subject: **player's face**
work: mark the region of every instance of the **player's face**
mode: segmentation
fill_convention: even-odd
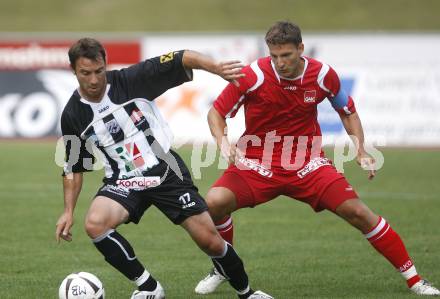
[[[106,87],[106,65],[105,61],[101,57],[97,60],[92,60],[85,57],[80,57],[75,64],[74,74],[75,74],[79,83],[80,87],[81,96],[85,97],[87,100],[94,101],[100,101],[104,94]]]
[[[279,76],[287,78],[294,78],[298,76],[302,73],[303,69],[303,60],[300,58],[304,50],[304,46],[302,43],[297,46],[291,43],[286,44],[272,45],[270,43],[268,46],[269,50],[272,61]]]

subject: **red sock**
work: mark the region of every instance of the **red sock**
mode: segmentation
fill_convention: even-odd
[[[379,217],[379,222],[371,231],[365,234],[365,236],[375,249],[387,259],[402,275],[407,281],[408,287],[411,287],[421,279],[416,270],[400,237],[382,217]]]
[[[229,215],[219,221],[215,222],[216,228],[224,240],[228,242],[228,243],[232,245],[233,243],[233,223],[232,219]]]

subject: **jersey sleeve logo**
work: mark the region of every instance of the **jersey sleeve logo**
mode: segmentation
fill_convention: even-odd
[[[174,59],[174,52],[170,52],[167,54],[161,55],[160,58],[160,63],[165,63],[170,61]]]
[[[317,96],[316,90],[306,90],[304,93],[304,102],[307,103],[315,103],[316,101],[316,94]]]

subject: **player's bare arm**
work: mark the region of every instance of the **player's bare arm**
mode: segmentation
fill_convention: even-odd
[[[231,164],[235,162],[236,158],[244,155],[237,149],[235,145],[231,145],[228,139],[227,130],[227,124],[225,118],[212,106],[208,113],[208,122],[212,135],[221,151],[222,156]]]
[[[237,79],[246,76],[240,72],[244,65],[238,60],[223,61],[219,62],[204,54],[191,50],[185,50],[182,61],[185,68],[190,69],[201,69],[217,75],[230,82],[237,86],[239,85]]]
[[[77,200],[79,196],[82,187],[83,175],[82,173],[70,173],[63,177],[64,201],[64,212],[59,218],[56,225],[56,239],[58,243],[61,238],[67,241],[72,241],[72,235],[70,230],[73,225],[73,221],[74,219],[73,215]]]
[[[341,119],[345,129],[348,134],[353,140],[358,149],[357,156],[357,163],[364,169],[369,171],[368,177],[370,180],[373,179],[376,173],[375,167],[375,161],[366,151],[364,147],[364,134],[360,118],[357,112],[348,115],[344,114],[340,114]]]

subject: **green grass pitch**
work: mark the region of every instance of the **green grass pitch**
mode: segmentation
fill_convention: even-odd
[[[244,260],[253,287],[263,290],[278,298],[417,298],[407,290],[403,279],[368,243],[362,235],[329,212],[315,214],[307,205],[285,198],[280,198],[265,205],[235,213],[235,247]],[[1,141],[0,149],[0,298],[57,298],[58,286],[67,274],[78,271],[86,271],[96,274],[104,284],[109,299],[128,298],[135,287],[107,264],[86,236],[82,224],[86,210],[101,181],[102,171],[86,174],[83,189],[76,210],[76,222],[73,229],[73,242],[57,244],[54,237],[55,224],[63,208],[61,170],[54,162],[55,146],[53,142],[37,143],[22,143]],[[374,181],[368,181],[365,173],[352,162],[346,164],[346,175],[366,203],[375,211],[387,219],[404,240],[420,274],[440,286],[440,182],[439,178],[440,152],[435,150],[384,149],[385,163]],[[210,262],[179,226],[173,225],[153,206],[146,214],[139,225],[124,225],[119,230],[132,244],[139,258],[164,287],[168,298],[203,298],[194,294],[194,287],[210,268]],[[221,171],[215,166],[202,170],[202,179],[195,181],[203,195]],[[233,291],[227,284],[221,286],[216,294],[204,296],[208,299],[236,297]],[[189,164],[191,154],[191,146],[178,150]]]

